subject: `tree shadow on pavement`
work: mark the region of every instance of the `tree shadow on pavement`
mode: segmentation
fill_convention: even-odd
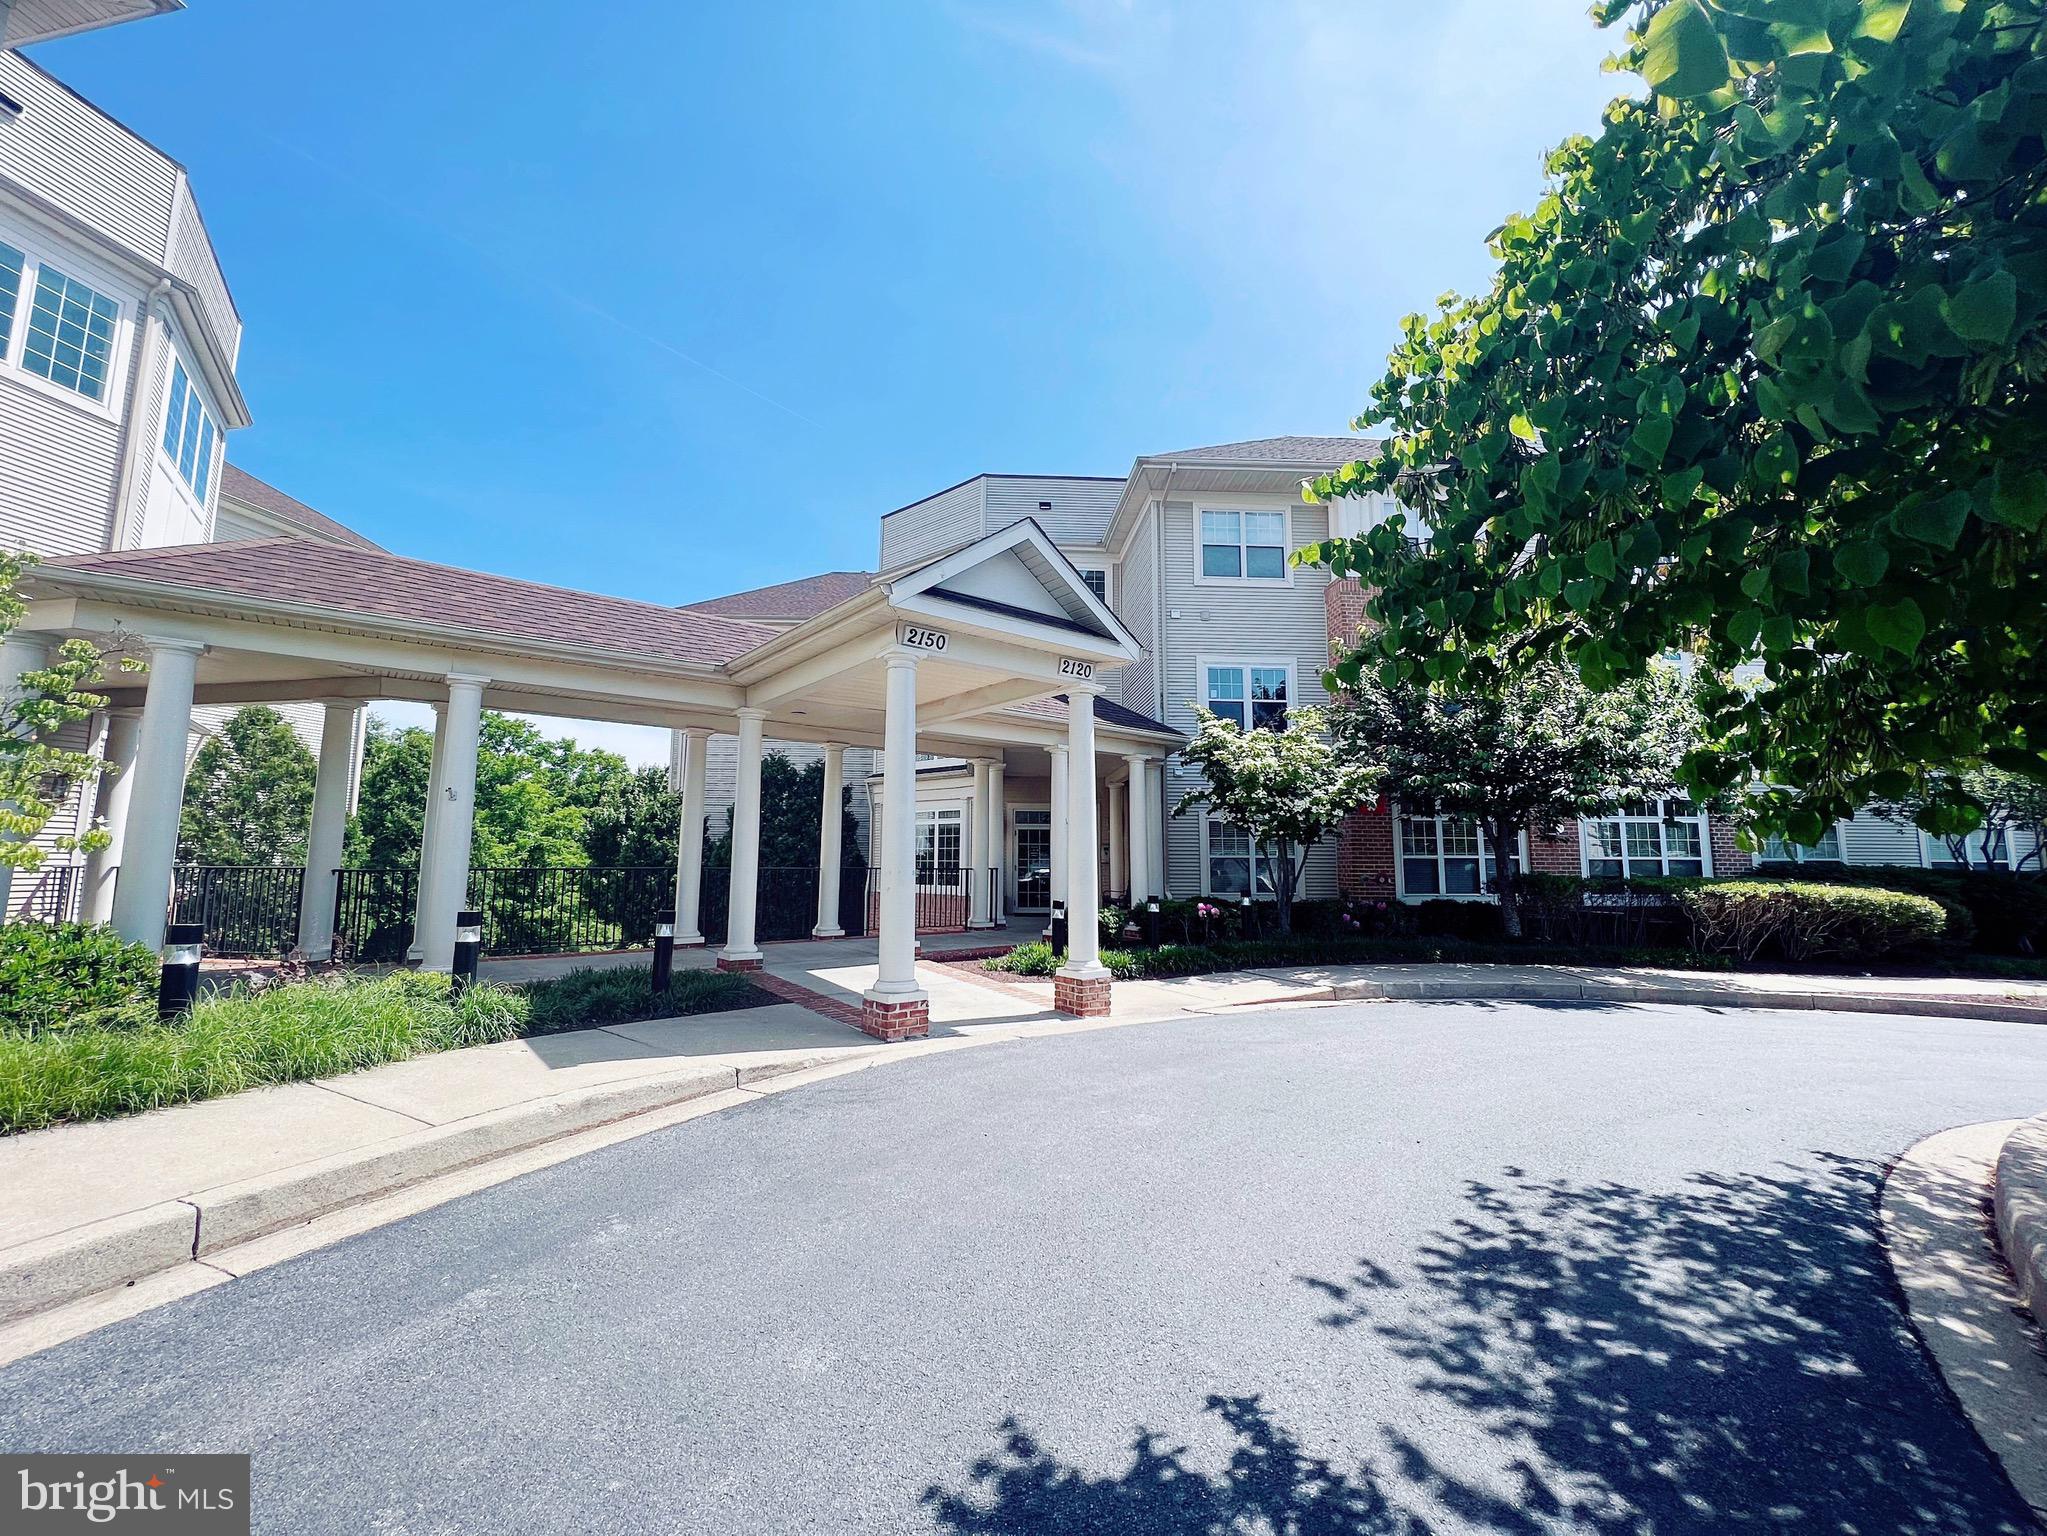
[[[1871,1164],[1821,1157],[1763,1174],[1700,1173],[1669,1191],[1531,1177],[1516,1169],[1466,1188],[1467,1213],[1405,1257],[1382,1254],[1338,1278],[1301,1277],[1332,1347],[1348,1352],[1343,1369],[1402,1379],[1414,1412],[1356,1425],[1341,1447],[1303,1447],[1255,1395],[1211,1395],[1206,1404],[1234,1436],[1225,1469],[1205,1470],[1156,1432],[1137,1434],[1127,1471],[1102,1477],[1062,1462],[1013,1421],[1002,1426],[1000,1451],[972,1467],[965,1492],[927,1491],[925,1507],[953,1532],[1299,1533],[1546,1532],[1819,1532],[1927,1536],[2028,1532],[2036,1529],[1996,1463],[1950,1404],[1899,1307],[1878,1236],[1875,1202],[1882,1171]]]

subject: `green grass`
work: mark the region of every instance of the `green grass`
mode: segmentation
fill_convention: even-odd
[[[736,975],[682,971],[666,996],[654,998],[645,968],[586,970],[519,988],[478,985],[455,1000],[444,976],[403,972],[379,978],[350,977],[304,982],[260,991],[241,988],[205,999],[182,1022],[157,1023],[153,1006],[104,1010],[43,1031],[0,1030],[0,1135],[67,1122],[106,1118],[277,1084],[328,1076],[444,1050],[603,1024],[755,1006],[774,1000]]]

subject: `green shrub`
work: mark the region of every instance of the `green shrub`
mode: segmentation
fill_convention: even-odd
[[[1131,917],[1129,910],[1123,906],[1112,904],[1104,904],[1098,908],[1099,945],[1104,948],[1112,948],[1122,944],[1124,937],[1124,930]]]
[[[603,968],[583,967],[559,977],[527,984],[521,991],[529,1012],[527,1033],[540,1034],[647,1019],[683,1016],[773,1003],[774,998],[739,975],[715,970],[681,970],[674,973],[668,992],[658,997],[652,992],[650,968],[638,965]]]
[[[1872,885],[1918,893],[1940,902],[1951,914],[1946,939],[1997,954],[2031,954],[2047,947],[2047,876],[2032,873],[2017,875],[1953,869],[1927,869],[1908,866],[1833,867],[1820,874],[1802,869],[1801,878],[1831,884],[1863,886]],[[1959,907],[1967,919],[1958,923],[1952,914]]]
[[[21,922],[0,926],[0,1030],[35,1032],[83,1023],[100,1014],[148,1003],[153,1007],[158,988],[159,958],[149,948],[124,941],[110,928],[100,925]]]
[[[1414,904],[1416,931],[1423,936],[1445,936],[1477,942],[1495,942],[1503,937],[1502,917],[1497,903],[1491,901],[1433,899]]]
[[[1766,958],[1795,963],[1824,958],[1869,961],[1901,949],[1924,946],[1940,937],[1948,918],[1939,904],[1925,896],[1880,888],[1742,879],[1736,880],[1673,880],[1647,883],[1670,893],[1686,917],[1694,950],[1700,953],[1728,955],[1745,964]]]
[[[185,1019],[167,1025],[153,1019],[154,1001],[109,1011],[97,1022],[36,1035],[0,1034],[0,1132],[19,1132],[66,1121],[102,1118],[232,1093],[246,1088],[333,1075],[430,1052],[515,1038],[526,1026],[525,999],[501,987],[477,986],[455,1001],[444,976],[401,973],[377,979],[351,977],[256,990],[247,987],[202,1000]]]

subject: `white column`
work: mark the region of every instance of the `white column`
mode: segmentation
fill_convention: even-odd
[[[990,769],[990,807],[992,863],[998,870],[992,897],[991,924],[996,927],[1005,926],[1007,917],[1008,883],[1014,877],[1009,868],[1011,858],[1006,816],[1005,765],[1002,759],[994,759]]]
[[[675,914],[676,942],[679,947],[705,944],[700,924],[703,853],[705,834],[706,761],[710,732],[689,728],[678,733],[684,745],[682,803],[678,832],[677,888]]]
[[[743,707],[738,710],[738,750],[732,818],[730,883],[727,939],[717,962],[723,968],[753,968],[763,959],[755,941],[759,858],[764,709]]]
[[[98,793],[98,820],[108,835],[108,844],[88,855],[80,906],[81,921],[106,924],[112,917],[117,876],[122,860],[133,783],[140,722],[139,712],[129,708],[109,712],[103,755],[107,768],[95,787]]]
[[[149,671],[125,827],[123,861],[116,883],[112,923],[123,938],[155,950],[162,947],[176,852],[197,661],[206,647],[198,641],[155,640],[148,642]]]
[[[991,760],[978,758],[972,760],[973,775],[972,802],[969,813],[967,829],[970,833],[969,872],[969,909],[967,926],[971,929],[985,929],[991,926],[992,903],[988,870],[994,862],[992,853],[993,839],[990,832]]]
[[[916,892],[916,655],[906,652],[886,655],[886,708],[879,858],[878,973],[876,984],[864,996],[879,1003],[920,1002],[926,995],[918,982],[915,964]]]
[[[448,679],[449,695],[440,733],[444,738],[437,815],[433,820],[433,836],[422,871],[422,889],[432,891],[433,905],[420,915],[420,963],[423,970],[452,970],[457,910],[466,905],[475,809],[475,782],[484,678],[452,674]]]
[[[1134,912],[1141,909],[1154,893],[1151,884],[1149,770],[1149,761],[1140,755],[1130,755],[1125,758],[1129,776],[1127,785],[1129,902]]]
[[[1128,802],[1123,785],[1112,782],[1105,786],[1104,794],[1106,814],[1108,818],[1108,889],[1113,894],[1127,895],[1131,886],[1126,858],[1125,818]]]
[[[47,668],[50,642],[42,635],[15,631],[0,639],[0,728],[24,738],[30,733],[16,726],[13,717],[14,707],[25,694],[20,681],[24,674]],[[4,921],[11,912],[13,895],[12,866],[0,863],[0,921]],[[19,840],[12,834],[0,833],[0,839],[10,843]]]
[[[1068,839],[1067,902],[1068,928],[1067,960],[1058,973],[1075,979],[1095,979],[1109,975],[1099,958],[1099,880],[1094,773],[1094,689],[1072,686],[1068,693],[1068,770],[1071,777],[1067,799]]]
[[[433,735],[428,781],[422,815],[422,829],[418,868],[413,936],[405,958],[418,963],[424,954],[422,942],[426,930],[428,912],[439,904],[431,884],[437,873],[433,857],[444,794],[445,753],[447,738],[447,709],[445,703],[435,702]]]
[[[1051,801],[1050,817],[1049,900],[1056,907],[1067,900],[1067,869],[1069,864],[1068,831],[1068,749],[1063,743],[1048,748],[1051,761],[1050,789]]]
[[[325,704],[298,931],[298,949],[307,959],[326,960],[332,956],[335,933],[336,871],[342,860],[359,706],[351,701],[329,701]]]
[[[1148,811],[1147,832],[1150,839],[1150,891],[1162,900],[1168,895],[1165,823],[1168,810],[1166,791],[1165,762],[1159,759],[1150,765],[1147,786]]]
[[[839,920],[843,850],[843,769],[844,745],[826,742],[823,746],[823,787],[821,815],[817,920],[812,932],[815,939],[833,939],[845,936]]]

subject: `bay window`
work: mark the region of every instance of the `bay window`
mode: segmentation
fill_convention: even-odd
[[[1587,875],[1604,878],[1626,878],[1705,875],[1705,817],[1685,799],[1670,799],[1632,803],[1613,816],[1585,820],[1581,825]]]
[[[217,427],[180,361],[174,361],[162,442],[163,450],[180,477],[203,504],[206,500]]]
[[[1402,894],[1410,896],[1478,896],[1494,890],[1498,879],[1498,860],[1481,827],[1470,818],[1404,814],[1399,817]],[[1518,848],[1508,855],[1516,871],[1523,867]]]

